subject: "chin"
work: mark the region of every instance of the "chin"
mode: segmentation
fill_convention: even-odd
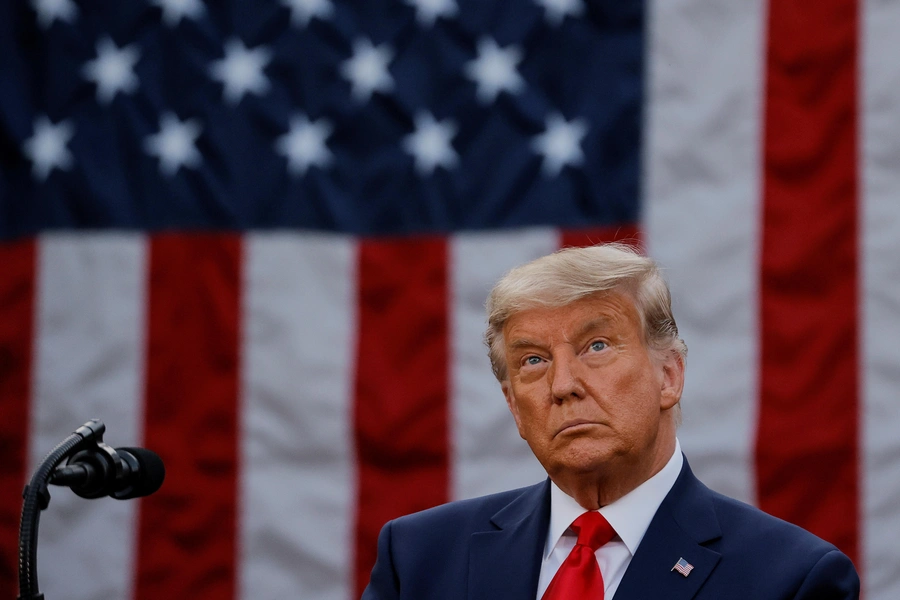
[[[594,444],[588,445],[578,444],[569,448],[553,462],[556,472],[577,473],[597,473],[609,468],[617,463],[618,454],[606,445],[598,447]]]

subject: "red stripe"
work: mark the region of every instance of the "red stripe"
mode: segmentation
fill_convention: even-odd
[[[761,271],[761,351],[760,408],[756,452],[759,504],[765,510],[800,525],[837,545],[854,560],[859,557],[858,414],[859,409],[858,346],[857,95],[858,6],[853,0],[770,1],[764,149],[764,202]]]
[[[359,323],[355,391],[355,439],[357,451],[358,487],[355,566],[357,598],[362,593],[375,560],[377,535],[382,525],[392,518],[448,501],[449,458],[448,441],[448,303],[447,242],[440,238],[417,238],[398,240],[362,241],[359,250]]]
[[[27,478],[28,444],[26,433],[28,429],[31,374],[35,278],[35,247],[32,241],[0,244],[0,337],[0,455],[3,459],[0,463],[0,598],[13,598],[17,595],[18,527],[22,504],[22,491]]]
[[[640,230],[634,225],[617,225],[619,226],[598,227],[587,229],[569,229],[561,231],[560,247],[582,247],[617,241],[640,247],[642,246]]]
[[[162,489],[141,504],[136,595],[137,600],[157,600],[161,598],[213,598],[227,600],[235,596],[237,424],[239,307],[241,250],[239,236],[226,234],[162,235],[151,241],[149,277],[149,301],[145,433],[145,445],[161,454],[168,472]]]

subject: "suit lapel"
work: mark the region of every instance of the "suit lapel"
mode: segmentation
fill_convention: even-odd
[[[633,600],[651,598],[665,598],[669,600],[689,600],[693,598],[719,562],[721,555],[705,545],[722,536],[709,491],[694,477],[686,460],[681,474],[654,517],[616,592],[614,600]],[[687,576],[673,570],[674,565],[682,558],[693,567]]]
[[[549,520],[549,479],[543,483],[532,487],[492,517],[491,521],[497,530],[474,533],[471,539],[468,586],[468,600],[533,600],[536,592]]]

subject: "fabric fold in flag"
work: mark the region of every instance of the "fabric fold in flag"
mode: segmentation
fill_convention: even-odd
[[[111,443],[151,447],[166,461],[168,480],[156,495],[112,508],[56,493],[42,524],[41,582],[47,596],[141,598],[184,595],[220,599],[292,596],[340,600],[358,597],[375,559],[377,534],[389,519],[439,503],[533,484],[546,476],[515,428],[483,347],[484,303],[489,287],[510,268],[562,247],[616,241],[638,245],[663,265],[681,335],[690,347],[679,439],[697,475],[712,488],[770,511],[828,539],[855,559],[868,600],[900,598],[900,553],[889,533],[900,527],[900,439],[897,407],[900,241],[896,139],[900,139],[897,51],[900,9],[890,3],[831,0],[821,6],[744,1],[711,8],[703,0],[448,2],[337,1],[92,3],[59,0],[0,5],[3,94],[0,99],[0,438],[9,458],[0,475],[0,596],[15,592],[15,546],[21,486],[38,457],[89,417],[105,419]],[[70,544],[101,522],[105,548]],[[690,555],[673,565],[678,580],[691,573]]]

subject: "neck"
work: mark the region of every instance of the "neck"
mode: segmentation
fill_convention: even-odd
[[[562,491],[573,498],[586,510],[595,510],[612,503],[626,495],[662,470],[671,458],[675,449],[675,439],[674,434],[666,440],[658,440],[657,450],[645,460],[618,466],[614,468],[598,470],[594,472],[551,477]]]

